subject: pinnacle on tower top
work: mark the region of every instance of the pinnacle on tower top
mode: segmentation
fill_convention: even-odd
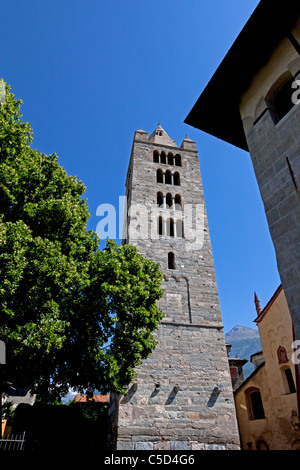
[[[197,150],[196,146],[196,142],[190,139],[187,134],[186,135],[181,145],[181,149],[188,150]]]
[[[173,146],[171,147],[177,146],[174,140],[171,139],[162,127],[160,123],[158,123],[158,126],[150,136],[148,140],[149,140],[149,142],[155,143],[168,146]]]
[[[149,137],[148,133],[141,129],[135,131],[135,140],[149,142],[153,144],[157,144],[159,145],[179,148],[175,141],[171,139],[164,129],[159,122],[156,128]],[[186,150],[197,151],[196,142],[191,139],[186,135],[179,149]]]
[[[261,312],[261,309],[259,300],[257,295],[255,291],[254,293],[254,301],[256,308],[256,309],[258,316]]]

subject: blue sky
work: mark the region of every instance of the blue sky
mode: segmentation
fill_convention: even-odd
[[[107,3],[100,0],[6,0],[1,3],[0,35],[1,43],[1,77],[11,85],[13,93],[24,101],[22,107],[23,119],[31,123],[34,133],[33,147],[45,153],[57,153],[61,164],[70,175],[75,175],[86,184],[86,195],[91,215],[87,228],[95,230],[99,219],[96,215],[98,205],[105,203],[117,206],[119,196],[124,194],[124,187],[134,131],[141,128],[151,133],[159,122],[169,135],[179,146],[186,134],[197,143],[224,328],[225,332],[237,324],[254,327],[253,321],[256,315],[253,298],[255,289],[263,307],[280,284],[273,247],[251,161],[249,154],[183,123],[185,118],[240,31],[259,2],[252,0],[144,0],[111,0]]]

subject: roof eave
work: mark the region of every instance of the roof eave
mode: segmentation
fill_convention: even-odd
[[[300,0],[285,0],[285,2],[273,2],[273,0],[262,0],[259,4],[235,41],[185,120],[185,123],[201,130],[246,151],[248,148],[239,111],[241,96],[248,88],[254,75],[268,61],[271,54],[276,46],[294,26],[300,14]]]

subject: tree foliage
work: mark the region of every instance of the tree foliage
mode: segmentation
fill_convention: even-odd
[[[158,264],[143,258],[134,247],[127,245],[119,246],[113,241],[108,241],[105,249],[100,252],[98,235],[93,231],[88,231],[86,227],[89,216],[87,203],[83,196],[86,187],[75,177],[69,176],[59,164],[56,153],[48,156],[32,148],[33,135],[30,125],[21,119],[20,106],[22,100],[16,100],[7,84],[5,104],[0,105],[0,332],[0,339],[5,340],[7,352],[7,374],[11,381],[19,381],[23,376],[44,397],[50,390],[54,396],[61,395],[71,386],[79,390],[87,388],[96,389],[103,392],[112,391],[121,392],[134,376],[134,368],[150,354],[155,345],[153,334],[163,315],[156,303],[162,294],[161,286],[162,276]]]

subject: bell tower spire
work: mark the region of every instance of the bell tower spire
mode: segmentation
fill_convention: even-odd
[[[256,293],[255,291],[254,294],[254,301],[256,309],[257,315],[260,315],[261,311],[260,302]]]

